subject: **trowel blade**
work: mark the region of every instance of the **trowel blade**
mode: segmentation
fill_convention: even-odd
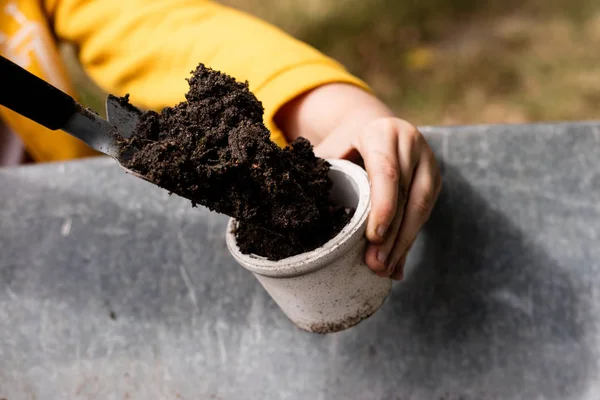
[[[130,137],[139,121],[142,111],[130,104],[123,104],[123,101],[114,95],[109,94],[106,101],[106,113],[109,123],[115,126],[120,134],[126,138]]]

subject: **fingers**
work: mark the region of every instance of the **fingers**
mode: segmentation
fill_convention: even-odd
[[[403,219],[405,206],[414,171],[420,155],[422,144],[419,138],[420,134],[416,129],[407,124],[395,122],[386,127],[396,139],[396,147],[388,147],[388,151],[395,153],[398,160],[396,174],[398,178],[397,183],[385,179],[385,185],[377,185],[381,182],[374,180],[377,169],[379,154],[373,153],[370,158],[364,156],[370,146],[364,144],[361,153],[365,159],[365,166],[372,182],[371,192],[372,208],[367,229],[367,237],[374,246],[370,246],[366,254],[366,264],[381,276],[390,276],[394,269],[394,264],[390,264],[390,254],[392,250]],[[377,230],[381,225],[387,228],[383,237],[378,234]],[[395,207],[390,207],[387,201],[395,201]],[[364,141],[370,144],[369,137],[365,135]],[[382,125],[373,127],[381,129]],[[377,136],[372,133],[371,138]],[[393,197],[390,193],[394,193]]]
[[[431,151],[427,151],[421,159],[416,169],[405,211],[400,228],[395,239],[392,252],[389,256],[387,269],[391,271],[391,277],[394,279],[402,279],[404,266],[407,255],[424,223],[428,220],[441,189],[441,177],[434,157]]]
[[[430,215],[441,188],[441,176],[432,151],[419,131],[407,122],[396,118],[382,118],[366,126],[359,134],[351,136],[351,141],[341,143],[337,141],[325,142],[316,148],[320,156],[326,155],[334,158],[350,156],[352,150],[356,149],[362,158],[371,183],[371,199],[372,207],[367,224],[366,235],[370,243],[365,255],[366,264],[380,276],[402,279],[404,275],[404,263],[419,231]]]
[[[410,125],[402,122],[394,125],[394,133],[397,138],[397,146],[394,150],[398,155],[398,181],[394,196],[390,195],[391,188],[387,187],[381,191],[381,181],[373,181],[377,172],[377,167],[382,162],[375,159],[382,156],[375,152],[367,153],[373,147],[361,142],[361,150],[366,166],[371,165],[371,170],[367,169],[372,182],[372,209],[366,235],[371,243],[365,255],[366,264],[379,275],[396,279],[403,279],[403,266],[408,252],[414,242],[418,232],[429,217],[441,188],[441,177],[433,153],[420,133]],[[376,235],[373,241],[368,230],[387,222],[388,229],[383,237]],[[396,205],[393,209],[385,202],[390,199],[396,199]],[[367,142],[366,136],[362,141]]]
[[[371,185],[371,196],[372,208],[367,225],[366,236],[371,243],[383,243],[389,232],[399,228],[399,226],[393,226],[394,216],[402,212],[406,196],[406,189],[410,183],[411,174],[404,174],[401,165],[408,161],[400,158],[398,153],[399,143],[398,127],[394,120],[384,119],[366,127],[364,131],[358,136],[356,146],[362,156],[365,168],[369,176]],[[384,256],[380,253],[379,260]]]
[[[402,280],[404,277],[404,265],[406,261],[407,255],[406,253],[401,259],[397,266],[391,275],[390,278],[394,280]]]
[[[369,246],[365,255],[365,261],[370,268],[380,276],[385,277],[389,277],[394,270],[395,264],[390,263],[390,254],[393,248],[395,238],[401,226],[402,220],[402,212],[398,212],[393,219],[388,231],[386,238],[381,244],[376,244]]]

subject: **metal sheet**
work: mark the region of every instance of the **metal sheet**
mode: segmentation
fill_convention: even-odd
[[[227,252],[224,242],[225,218],[202,209],[192,209],[187,201],[169,195],[145,182],[125,174],[111,159],[101,159],[0,170],[0,398],[13,399],[394,399],[600,399],[599,348],[600,227],[600,128],[592,124],[438,128],[423,128],[444,168],[444,188],[437,206],[409,258],[406,281],[396,284],[381,311],[351,330],[325,337],[300,331],[291,324],[250,274],[236,265]]]

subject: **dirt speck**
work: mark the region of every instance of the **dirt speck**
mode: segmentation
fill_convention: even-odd
[[[378,355],[377,351],[375,347],[376,346],[370,345],[368,348],[368,352],[369,356],[374,358],[375,357]]]

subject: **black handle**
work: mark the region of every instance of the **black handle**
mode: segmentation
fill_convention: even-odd
[[[0,55],[0,104],[52,130],[61,129],[77,109],[75,100],[67,94],[27,71],[4,57]]]

